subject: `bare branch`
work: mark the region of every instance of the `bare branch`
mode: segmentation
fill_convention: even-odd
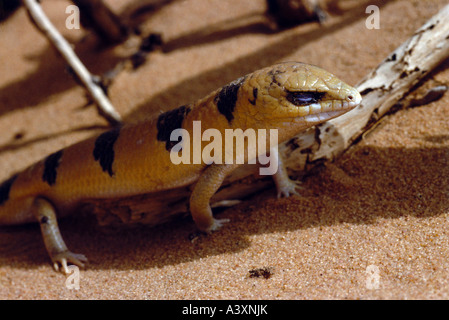
[[[121,118],[105,94],[102,88],[98,85],[93,76],[86,68],[74,52],[71,46],[54,26],[44,13],[39,3],[35,0],[22,0],[30,16],[38,28],[49,40],[52,44],[68,63],[73,70],[96,104],[100,114],[104,116],[111,124],[116,125],[121,123]]]

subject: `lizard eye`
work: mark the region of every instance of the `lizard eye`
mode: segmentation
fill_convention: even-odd
[[[287,92],[287,94],[286,99],[293,104],[297,106],[301,106],[315,103],[321,100],[325,94],[324,92],[310,92],[307,91],[303,92]]]

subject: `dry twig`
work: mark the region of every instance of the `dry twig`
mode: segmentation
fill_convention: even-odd
[[[30,16],[38,28],[49,40],[70,66],[83,85],[87,90],[97,106],[99,113],[107,119],[111,124],[116,125],[121,123],[121,118],[105,94],[103,90],[92,75],[83,64],[74,52],[71,46],[59,32],[47,17],[37,0],[22,0]]]

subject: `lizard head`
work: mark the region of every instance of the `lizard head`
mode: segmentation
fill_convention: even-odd
[[[359,105],[362,99],[358,91],[342,81],[332,74],[316,66],[294,62],[288,62],[275,65],[258,71],[245,77],[240,86],[239,99],[240,103],[236,108],[236,119],[245,127],[259,127],[283,129],[297,133],[304,129],[344,114]],[[237,119],[237,114],[240,114],[241,119]]]

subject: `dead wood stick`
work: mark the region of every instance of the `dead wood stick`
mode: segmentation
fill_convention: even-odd
[[[393,52],[357,86],[364,99],[361,106],[337,118],[309,130],[295,137],[280,146],[280,150],[287,166],[293,173],[303,172],[324,161],[333,159],[343,152],[362,134],[404,96],[421,80],[442,62],[449,57],[449,4],[421,27],[405,42]],[[113,224],[119,222],[155,225],[168,220],[173,216],[187,212],[190,192],[190,187],[185,187],[158,193],[131,197],[124,199],[93,201],[93,210],[102,224]],[[240,167],[231,174],[211,201],[212,206],[226,199],[242,199],[272,185],[269,177],[262,178],[253,173],[258,171],[256,165],[246,165]]]
[[[395,50],[375,69],[356,86],[363,98],[361,106],[339,117],[318,126],[298,136],[281,146],[287,167],[293,171],[303,171],[306,167],[322,160],[333,159],[344,151],[386,113],[420,81],[440,64],[449,57],[449,5],[447,5],[420,28],[406,41]]]
[[[47,17],[39,4],[36,0],[22,0],[31,18],[40,31],[47,37],[52,44],[68,63],[73,70],[96,104],[99,112],[103,116],[113,125],[121,124],[121,118],[105,94],[102,88],[98,85],[93,76],[82,63],[73,50],[71,46],[59,32]]]

